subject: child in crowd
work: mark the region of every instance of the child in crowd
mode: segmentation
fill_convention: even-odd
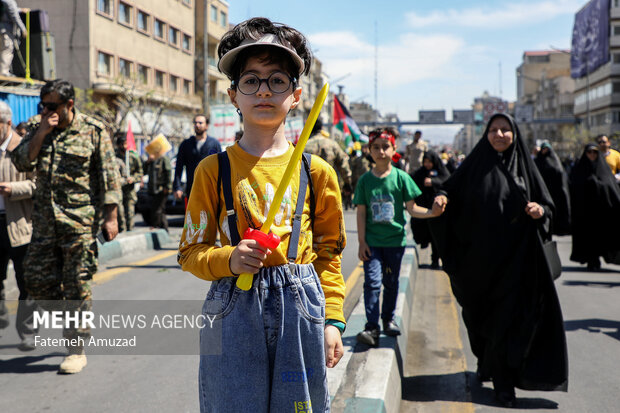
[[[330,411],[325,367],[335,367],[343,353],[341,335],[345,328],[343,310],[345,286],[341,271],[341,253],[346,243],[340,192],[336,174],[328,164],[316,156],[306,159],[297,166],[271,230],[282,239],[279,246],[271,250],[250,239],[239,239],[247,228],[260,228],[265,219],[278,185],[294,150],[285,137],[284,126],[287,113],[299,104],[302,91],[298,78],[310,71],[311,52],[304,36],[293,28],[272,22],[265,18],[254,18],[241,23],[225,34],[218,48],[219,70],[230,78],[229,98],[243,119],[244,131],[241,139],[221,154],[207,157],[197,167],[179,250],[178,260],[183,269],[212,282],[203,307],[203,312],[209,321],[201,331],[201,351],[199,375],[200,410],[209,413],[251,411],[261,412]],[[251,290],[244,291],[236,287],[237,276],[242,273],[255,273]],[[221,246],[216,246],[216,234],[219,227]]]
[[[364,299],[367,322],[364,330],[357,335],[357,341],[376,348],[379,343],[379,298],[382,283],[384,287],[383,303],[381,314],[384,335],[392,336],[400,336],[400,330],[393,318],[399,289],[399,278],[401,262],[406,244],[406,221],[404,215],[404,204],[410,215],[416,218],[430,218],[440,215],[442,208],[437,205],[432,205],[432,210],[415,205],[414,199],[422,193],[410,176],[402,170],[392,166],[392,158],[396,150],[395,141],[398,134],[392,127],[372,130],[369,135],[370,153],[375,163],[372,169],[364,174],[358,182],[355,190],[354,203],[357,207],[357,225],[359,245],[359,258],[363,261],[365,274],[364,289]]]

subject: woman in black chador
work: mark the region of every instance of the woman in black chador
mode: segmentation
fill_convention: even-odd
[[[620,230],[620,192],[616,180],[609,167],[600,153],[596,144],[588,144],[585,148],[583,154],[571,171],[570,178],[571,203],[572,211],[572,232],[573,238],[571,260],[582,263],[587,263],[588,270],[595,271],[601,267],[599,256],[603,256],[607,263],[620,264],[620,241],[618,237]]]
[[[413,179],[422,192],[420,196],[415,199],[416,204],[429,208],[431,208],[438,190],[450,174],[438,155],[432,151],[427,151],[423,156],[423,165],[412,174]],[[439,255],[429,233],[428,220],[422,219],[411,218],[411,226],[414,239],[421,248],[426,248],[430,242],[432,249],[431,264],[431,268],[435,269],[439,268]]]
[[[555,207],[552,232],[557,235],[565,235],[570,234],[570,218],[571,214],[568,176],[559,158],[549,143],[545,141],[541,144],[541,148],[537,155],[535,162],[551,196]]]
[[[515,387],[527,390],[567,390],[568,366],[566,342],[560,305],[552,279],[550,265],[543,252],[543,243],[549,240],[554,207],[551,197],[530,155],[513,119],[505,114],[496,114],[490,120],[482,138],[462,164],[443,185],[444,195],[439,195],[434,202],[445,206],[445,214],[431,222],[431,232],[437,242],[444,269],[450,277],[453,292],[461,307],[472,350],[478,359],[477,377],[481,380],[492,379],[498,403],[509,407],[515,405]]]

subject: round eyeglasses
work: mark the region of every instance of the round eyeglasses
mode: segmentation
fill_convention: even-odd
[[[232,85],[238,89],[243,95],[251,95],[258,92],[262,83],[265,82],[272,93],[279,94],[286,92],[291,86],[291,84],[295,84],[297,80],[282,72],[273,72],[268,78],[264,79],[259,78],[255,73],[247,73],[241,76],[238,81],[233,81]]]

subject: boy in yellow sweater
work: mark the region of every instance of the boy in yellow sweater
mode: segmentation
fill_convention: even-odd
[[[230,78],[229,98],[243,118],[244,134],[240,140],[221,154],[207,157],[197,167],[177,259],[184,270],[212,282],[203,307],[203,313],[208,321],[201,331],[201,354],[199,374],[200,411],[212,413],[246,411],[267,412],[329,411],[329,396],[327,390],[326,367],[334,367],[343,355],[341,335],[344,330],[343,304],[345,287],[341,271],[341,254],[346,241],[338,181],[334,170],[319,157],[306,157],[297,167],[271,229],[282,241],[273,251],[263,247],[253,240],[240,239],[246,228],[260,228],[265,219],[275,192],[294,149],[284,136],[284,125],[287,113],[299,104],[302,91],[298,79],[311,68],[311,52],[304,36],[295,29],[260,18],[253,18],[238,25],[224,35],[218,48],[219,70]],[[255,274],[249,292],[235,287],[237,276],[243,272]],[[215,244],[218,228],[222,246]]]

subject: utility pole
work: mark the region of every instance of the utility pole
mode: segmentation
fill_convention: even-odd
[[[208,6],[209,0],[204,0],[203,3],[204,10],[203,11],[203,52],[202,50],[203,56],[203,109],[204,113],[208,118],[209,114],[209,77],[208,72],[209,68],[208,57]]]
[[[502,98],[502,68],[501,61],[499,61],[499,97]]]
[[[376,19],[374,23],[375,29],[375,45],[374,78],[374,100],[375,110],[379,111],[378,110],[378,33],[377,22]]]

